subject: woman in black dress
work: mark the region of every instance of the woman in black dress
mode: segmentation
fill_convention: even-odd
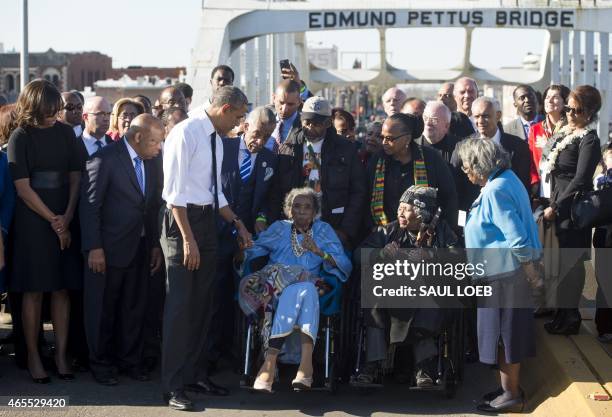
[[[22,317],[28,355],[27,365],[34,382],[45,383],[50,381],[43,367],[38,350],[38,340],[43,292],[51,292],[51,314],[55,335],[55,360],[60,379],[73,379],[66,357],[66,348],[70,307],[67,289],[78,289],[79,284],[76,251],[69,249],[71,242],[70,227],[77,201],[82,161],[72,128],[56,121],[62,105],[60,92],[49,81],[38,79],[29,83],[20,94],[16,107],[17,127],[10,136],[8,150],[9,167],[17,193],[13,239],[12,275],[9,283],[11,291],[23,293]]]
[[[578,306],[585,282],[585,270],[584,263],[590,251],[591,241],[591,229],[576,229],[571,221],[571,204],[576,193],[593,190],[593,176],[601,157],[600,144],[596,129],[597,114],[601,107],[601,96],[597,89],[588,85],[582,85],[571,91],[565,111],[567,116],[568,123],[551,141],[551,148],[546,161],[545,174],[550,175],[552,189],[549,207],[544,210],[544,220],[555,221],[557,236],[563,262],[560,268],[560,281],[556,291],[555,303],[558,308],[553,320],[545,325],[545,329],[552,334],[578,334],[581,318]]]

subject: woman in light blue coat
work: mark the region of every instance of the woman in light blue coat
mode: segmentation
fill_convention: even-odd
[[[493,296],[485,302],[488,307],[478,307],[477,328],[480,362],[499,366],[501,385],[498,389],[485,395],[477,408],[482,411],[495,412],[521,412],[525,402],[524,395],[519,386],[520,361],[535,354],[533,309],[529,307],[532,287],[540,284],[534,263],[541,256],[541,247],[527,192],[519,179],[510,169],[510,158],[500,145],[489,139],[466,139],[457,146],[457,151],[463,164],[462,168],[471,182],[482,187],[480,195],[473,204],[468,215],[465,227],[465,241],[471,263],[484,262],[486,283],[493,288]]]

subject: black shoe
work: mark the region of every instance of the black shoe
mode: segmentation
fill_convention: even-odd
[[[229,390],[226,388],[216,384],[211,381],[210,378],[206,378],[205,380],[199,381],[195,384],[186,385],[185,390],[208,395],[225,396],[229,395]]]
[[[580,326],[581,322],[577,321],[575,322],[567,323],[563,323],[556,327],[551,327],[550,329],[545,327],[545,328],[549,334],[560,335],[575,335],[579,333]]]
[[[504,391],[502,387],[500,387],[496,390],[488,393],[482,396],[480,404],[481,403],[488,403],[504,393]]]
[[[51,380],[49,376],[44,377],[40,378],[36,378],[30,375],[31,377],[33,382],[37,384],[47,384],[51,382]]]
[[[149,381],[150,379],[149,373],[144,369],[139,368],[141,367],[136,367],[130,369],[126,371],[126,373],[131,379],[142,382]]]
[[[111,374],[97,374],[93,373],[93,376],[96,381],[97,382],[102,385],[108,386],[112,386],[117,385],[119,381],[116,377]]]
[[[168,405],[172,409],[183,411],[192,411],[194,407],[192,402],[182,389],[176,391],[163,394],[164,400]]]
[[[66,381],[71,381],[75,379],[75,377],[73,373],[60,373],[58,372],[57,374],[59,379]]]

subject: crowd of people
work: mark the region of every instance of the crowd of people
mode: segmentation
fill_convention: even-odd
[[[229,390],[209,378],[222,356],[234,351],[236,324],[245,317],[265,316],[262,337],[264,354],[251,389],[271,394],[279,357],[294,357],[299,369],[291,384],[298,391],[313,387],[313,357],[319,325],[320,300],[331,287],[360,281],[360,248],[378,248],[380,259],[394,259],[400,249],[422,247],[507,248],[517,254],[489,279],[511,296],[538,279],[540,261],[545,263],[545,278],[561,277],[554,297],[562,308],[472,308],[474,319],[468,329],[468,348],[485,364],[498,365],[501,386],[481,398],[479,410],[501,412],[524,410],[525,396],[520,387],[520,363],[535,353],[535,317],[552,314],[545,330],[554,335],[577,334],[581,321],[578,304],[585,281],[584,263],[591,248],[592,229],[574,227],[570,208],[576,193],[612,186],[612,146],[601,148],[595,125],[602,98],[595,87],[550,85],[539,100],[534,88],[519,84],[512,94],[517,117],[503,126],[499,100],[480,95],[476,81],[466,77],[442,84],[435,100],[425,101],[393,86],[381,97],[386,118],[368,123],[363,141],[357,139],[354,115],[311,93],[294,66],[284,69],[270,104],[247,111],[250,99],[235,85],[232,68],[221,64],[210,73],[211,94],[200,107],[191,106],[193,89],[186,83],[166,87],[153,104],[146,96],[126,97],[112,103],[100,96],[83,98],[78,91],[61,92],[47,80],[33,80],[23,89],[16,103],[0,107],[0,180],[1,264],[0,291],[8,291],[17,366],[27,370],[35,383],[51,383],[48,370],[54,369],[61,380],[75,380],[75,371],[90,371],[98,384],[118,385],[121,374],[145,382],[159,363],[165,402],[173,409],[193,410],[189,392],[228,396]],[[437,384],[431,369],[437,354],[432,340],[410,341],[409,329],[416,319],[408,304],[406,309],[367,309],[365,323],[368,343],[363,367],[351,381],[366,386],[380,379],[382,365],[391,347],[413,343],[414,383],[421,388]],[[600,342],[612,342],[612,316],[600,291],[596,320]],[[597,229],[595,247],[612,247],[612,226]],[[42,322],[51,319],[55,335],[53,349],[43,337]],[[579,248],[583,252],[569,261],[558,249]],[[542,249],[557,249],[542,257]]]

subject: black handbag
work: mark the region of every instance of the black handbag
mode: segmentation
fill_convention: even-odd
[[[604,226],[612,223],[612,187],[607,187],[602,189],[588,192],[578,192],[574,197],[571,208],[571,219],[573,224],[576,229],[583,229]]]

